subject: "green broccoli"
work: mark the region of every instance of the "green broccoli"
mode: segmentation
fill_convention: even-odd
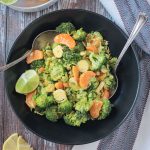
[[[67,82],[69,78],[67,73],[66,73],[62,76],[61,81],[63,82]]]
[[[96,32],[92,32],[87,35],[86,41],[87,43],[91,43],[95,45],[97,47],[99,47],[100,46],[102,41],[103,41],[103,38],[101,34],[99,33],[101,32],[94,31]]]
[[[76,65],[79,60],[81,60],[81,58],[80,54],[75,52],[69,51],[65,51],[64,50],[63,55],[64,66],[68,68],[69,67],[72,65]]]
[[[36,60],[32,62],[30,66],[32,70],[33,69],[36,69],[42,67],[44,67],[45,63],[45,61],[43,60]]]
[[[92,101],[88,101],[87,99],[82,99],[76,103],[75,106],[75,110],[80,111],[78,112],[84,113],[88,111],[89,111],[90,107],[91,109]]]
[[[50,75],[52,80],[55,81],[60,80],[64,74],[64,69],[62,65],[61,64],[58,64],[54,65],[54,66],[50,68]]]
[[[41,109],[40,107],[36,106],[34,110],[34,113],[41,115],[41,116],[45,114],[45,109]]]
[[[65,115],[64,118],[65,123],[72,126],[79,126],[83,123],[85,123],[89,120],[89,116],[85,113],[81,113],[77,111],[75,112],[72,111],[71,113]]]
[[[76,31],[74,31],[73,36],[74,39],[78,41],[82,41],[85,40],[86,36],[86,32],[82,30],[84,29],[82,28],[81,28]]]
[[[61,23],[57,28],[56,26],[56,32],[62,33],[66,33],[71,34],[72,31],[75,31],[75,26],[70,22],[65,22]]]
[[[58,110],[63,113],[67,113],[71,112],[73,106],[71,102],[67,100],[65,100],[65,101],[59,104],[58,106]]]
[[[79,100],[83,99],[87,100],[87,92],[82,90],[79,90],[77,93],[76,98]]]
[[[40,108],[42,109],[47,107],[48,106],[49,106],[55,102],[53,96],[47,96],[47,94],[42,94],[38,96],[35,98],[36,105]]]
[[[91,78],[89,85],[88,91],[94,90],[98,87],[99,83],[99,81],[95,78],[97,77],[92,77],[94,78]]]
[[[48,108],[47,107],[45,114],[47,119],[53,122],[56,122],[61,116],[61,115],[58,111],[58,110],[57,106],[52,106]]]
[[[97,119],[101,120],[104,119],[110,114],[111,110],[111,104],[109,100],[108,99],[104,99],[102,100],[103,104],[102,109],[101,109],[99,118]]]
[[[73,51],[79,52],[84,51],[85,51],[85,47],[82,42],[78,42],[74,48],[73,47]]]
[[[67,88],[66,91],[67,96],[70,101],[74,103],[75,102],[77,101],[77,97],[76,99],[77,95],[76,93],[78,93],[70,88]]]
[[[38,96],[35,98],[36,105],[40,108],[46,108],[47,104],[47,95],[46,94],[42,94]]]
[[[88,95],[88,101],[92,101],[96,99],[97,95],[98,94],[94,91],[90,91],[90,93]]]
[[[49,95],[51,96],[47,96],[47,105],[49,106],[55,103],[55,101],[53,95]]]
[[[97,54],[91,53],[89,57],[90,60],[92,64],[91,70],[95,70],[93,71],[101,69],[102,65],[104,65],[106,61],[106,57],[104,53],[100,53],[99,55]]]
[[[115,87],[116,83],[115,79],[113,75],[109,74],[104,80],[105,84],[104,87],[109,89],[113,89]]]
[[[114,57],[110,59],[109,62],[110,66],[113,68],[114,68],[117,61],[117,59],[118,58]]]

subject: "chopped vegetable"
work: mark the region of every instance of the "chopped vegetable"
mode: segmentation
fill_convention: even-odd
[[[47,107],[45,114],[46,114],[46,118],[50,121],[52,122],[56,122],[60,117],[60,114],[59,114],[57,106],[52,106],[48,108]]]
[[[59,81],[60,82],[55,83],[55,88],[58,89],[63,89],[64,87],[63,82]]]
[[[91,53],[89,57],[90,60],[92,64],[91,70],[95,70],[93,71],[98,70],[100,70],[102,66],[102,64],[103,66],[106,61],[107,61],[104,53],[99,54],[99,55],[92,53]]]
[[[61,89],[57,89],[57,90],[53,92],[54,100],[55,98],[56,102],[60,103],[65,100],[67,100],[66,92],[65,91]]]
[[[40,60],[44,58],[44,56],[43,51],[39,50],[33,50],[35,51],[31,52],[32,53],[28,55],[26,60],[27,64],[31,64],[32,62],[36,60]]]
[[[75,28],[73,24],[69,22],[65,22],[61,23],[56,29],[56,32],[62,33],[66,33],[71,34],[72,31],[75,31]]]
[[[103,103],[102,101],[94,101],[91,108],[90,109],[90,114],[93,119],[95,119],[99,117],[99,114],[102,107]]]
[[[104,99],[102,100],[103,104],[102,109],[101,108],[100,114],[98,119],[100,120],[104,119],[110,114],[111,110],[111,104],[109,100],[108,99]]]
[[[65,101],[59,104],[58,106],[58,110],[63,113],[70,113],[72,110],[73,106],[71,102],[67,100],[65,100]]]
[[[65,123],[72,126],[79,126],[83,123],[84,123],[88,122],[86,121],[90,119],[89,118],[87,114],[85,113],[81,113],[77,111],[76,112],[72,112],[68,114],[65,115],[64,118]]]
[[[77,64],[80,72],[85,72],[89,70],[90,66],[88,61],[86,60],[80,60]]]
[[[110,94],[109,90],[105,89],[103,93],[103,98],[109,99],[110,95]]]
[[[83,72],[85,73],[81,74],[79,81],[79,85],[80,83],[81,88],[86,89],[88,86],[91,78],[94,77],[95,77],[96,74],[95,73],[91,71],[86,71],[88,72]]]
[[[63,44],[69,47],[70,48],[74,48],[76,44],[75,40],[68,34],[62,34],[64,33],[57,35],[56,36],[54,39],[54,42],[61,44]]]
[[[30,66],[31,66],[32,70],[33,69],[44,67],[45,63],[45,61],[43,60],[36,60],[32,62]]]
[[[53,53],[56,58],[61,58],[63,54],[63,47],[59,45],[57,46],[53,49]]]
[[[78,66],[73,66],[72,69],[73,76],[76,81],[78,82],[79,80],[79,70]]]
[[[76,31],[74,31],[73,36],[74,39],[78,41],[82,41],[86,39],[86,32],[82,30],[84,29],[82,28],[81,28]]]
[[[28,108],[32,108],[31,109],[36,107],[36,102],[34,101],[33,97],[36,93],[36,91],[34,91],[32,92],[27,94],[26,97],[26,104],[30,107]]]

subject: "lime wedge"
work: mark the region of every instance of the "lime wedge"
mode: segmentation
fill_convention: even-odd
[[[19,0],[0,0],[0,4],[1,3],[5,5],[10,5],[15,3]]]
[[[16,88],[15,86],[16,92],[23,94],[26,94],[31,92],[36,89],[39,83],[39,77],[36,71],[34,70],[27,70],[26,72],[21,75],[16,84]]]
[[[33,148],[21,137],[23,136],[19,136],[19,137],[17,141],[17,150],[33,150]]]
[[[4,142],[3,146],[3,150],[17,150],[17,145],[18,135],[19,134],[15,133],[13,134]]]

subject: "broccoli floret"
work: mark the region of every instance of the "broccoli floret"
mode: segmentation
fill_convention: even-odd
[[[36,103],[36,105],[40,108],[45,108],[47,105],[47,95],[46,94],[42,94],[36,97],[38,98],[35,99]]]
[[[66,91],[67,96],[70,101],[74,103],[74,102],[78,101],[77,100],[76,96],[77,97],[76,95],[76,91],[72,90],[71,88],[67,88]]]
[[[88,95],[88,100],[91,101],[95,100],[97,96],[97,95],[95,91],[90,91],[90,93]]]
[[[64,118],[65,123],[71,126],[79,126],[83,123],[85,123],[89,120],[89,116],[85,113],[81,113],[77,111],[78,112],[73,112],[73,111],[70,113],[65,115]]]
[[[109,62],[110,65],[113,69],[115,67],[117,60],[117,59],[118,58],[114,57],[110,59]]]
[[[91,53],[89,57],[90,60],[92,64],[91,70],[97,70],[101,69],[102,65],[104,65],[107,60],[107,59],[104,53],[100,53],[99,55],[97,54]]]
[[[98,32],[92,32],[88,34],[86,38],[87,46],[91,46],[91,45],[96,47],[99,51],[102,49],[102,43],[103,39],[102,35]]]
[[[56,26],[56,32],[63,33],[67,33],[71,34],[71,32],[75,30],[75,26],[70,22],[65,22],[61,23],[57,28]]]
[[[95,78],[97,77],[92,77],[94,78],[91,78],[89,85],[88,91],[94,90],[98,87],[99,83],[99,81]]]
[[[85,47],[82,42],[78,42],[74,48],[73,49],[74,51],[79,52],[86,50],[85,49]]]
[[[73,38],[78,41],[82,41],[85,40],[86,36],[86,32],[82,30],[84,29],[83,28],[81,28],[79,29],[73,33]]]
[[[55,81],[60,80],[64,74],[64,69],[62,65],[61,64],[58,64],[54,65],[54,66],[49,69],[51,69],[50,74],[52,80]]]
[[[47,96],[47,105],[49,106],[55,103],[55,101],[53,95],[49,95],[51,96]]]
[[[67,82],[69,78],[67,73],[66,73],[62,76],[61,81],[63,82]]]
[[[79,60],[81,60],[81,57],[79,53],[77,53],[70,51],[65,51],[64,50],[63,55],[64,66],[68,68],[69,67],[72,65],[76,65]]]
[[[30,66],[32,69],[36,69],[44,66],[45,65],[45,61],[43,60],[36,60],[32,62]]]
[[[41,115],[41,116],[45,114],[45,109],[42,109],[36,106],[34,112],[35,113]]]
[[[57,106],[52,106],[48,108],[47,107],[45,114],[46,114],[46,118],[51,121],[54,122],[56,122],[61,116],[59,112],[58,113],[58,109]]]
[[[83,99],[79,101],[75,104],[75,110],[76,110],[82,113],[89,111],[90,107],[91,109],[92,101],[89,101],[85,99]]]
[[[47,96],[47,94],[42,94],[38,96],[35,98],[36,105],[40,108],[43,109],[41,108],[45,108],[50,105],[54,103],[54,98],[51,96]]]
[[[97,119],[101,120],[104,119],[110,114],[111,110],[111,104],[109,100],[108,99],[104,99],[102,100],[103,104],[102,109],[101,109],[99,118]]]
[[[108,89],[113,89],[114,88],[116,83],[115,80],[114,76],[110,74],[108,74],[110,75],[106,77],[104,81],[105,83],[104,87]]]
[[[65,100],[65,101],[59,104],[58,109],[59,111],[63,113],[67,113],[71,112],[73,106],[71,102],[67,100]]]
[[[79,100],[83,99],[87,100],[87,92],[82,90],[79,90],[77,94],[77,97],[75,97]]]

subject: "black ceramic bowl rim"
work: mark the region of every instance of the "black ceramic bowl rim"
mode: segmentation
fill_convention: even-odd
[[[124,33],[120,27],[110,20],[103,16],[99,14],[88,10],[80,9],[61,9],[63,10],[58,10],[51,12],[50,12],[46,14],[41,16],[33,21],[28,25],[25,28],[19,35],[16,39],[14,43],[11,48],[7,58],[7,62],[6,60],[7,64],[13,51],[13,46],[17,44],[17,41],[24,32],[26,32],[26,29],[36,21],[40,20],[43,16],[46,16],[51,14],[52,15],[54,13],[66,11],[78,11],[90,13],[94,15],[100,16],[102,18],[108,21],[119,30],[126,39],[127,39],[128,36]],[[137,64],[138,74],[138,84],[137,91],[135,97],[135,98],[132,105],[130,109],[126,115],[118,125],[114,127],[110,133],[106,136],[105,137],[106,137],[112,134],[116,129],[120,127],[130,114],[132,112],[133,108],[134,107],[137,100],[137,99],[139,92],[139,88],[141,84],[141,75],[140,71],[139,60],[137,52],[134,49],[132,44],[131,47],[134,53]],[[40,137],[49,141],[61,144],[74,145],[78,145],[91,143],[96,141],[101,140],[98,138],[96,138],[92,140],[89,142],[83,142],[85,143],[81,142],[75,143],[77,142],[71,143],[63,143],[59,141],[55,140],[52,140],[50,137],[49,139],[37,133],[29,127],[23,123],[22,118],[20,118],[18,114],[16,112],[14,108],[15,107],[12,107],[11,97],[7,94],[9,102],[10,102],[11,106],[11,107],[15,113],[16,115],[26,128],[30,130],[33,133]],[[4,78],[4,82],[5,84],[7,80]],[[6,94],[8,89],[6,87]],[[5,75],[4,73],[4,77],[5,77]],[[101,139],[103,138],[104,138],[103,136]]]

